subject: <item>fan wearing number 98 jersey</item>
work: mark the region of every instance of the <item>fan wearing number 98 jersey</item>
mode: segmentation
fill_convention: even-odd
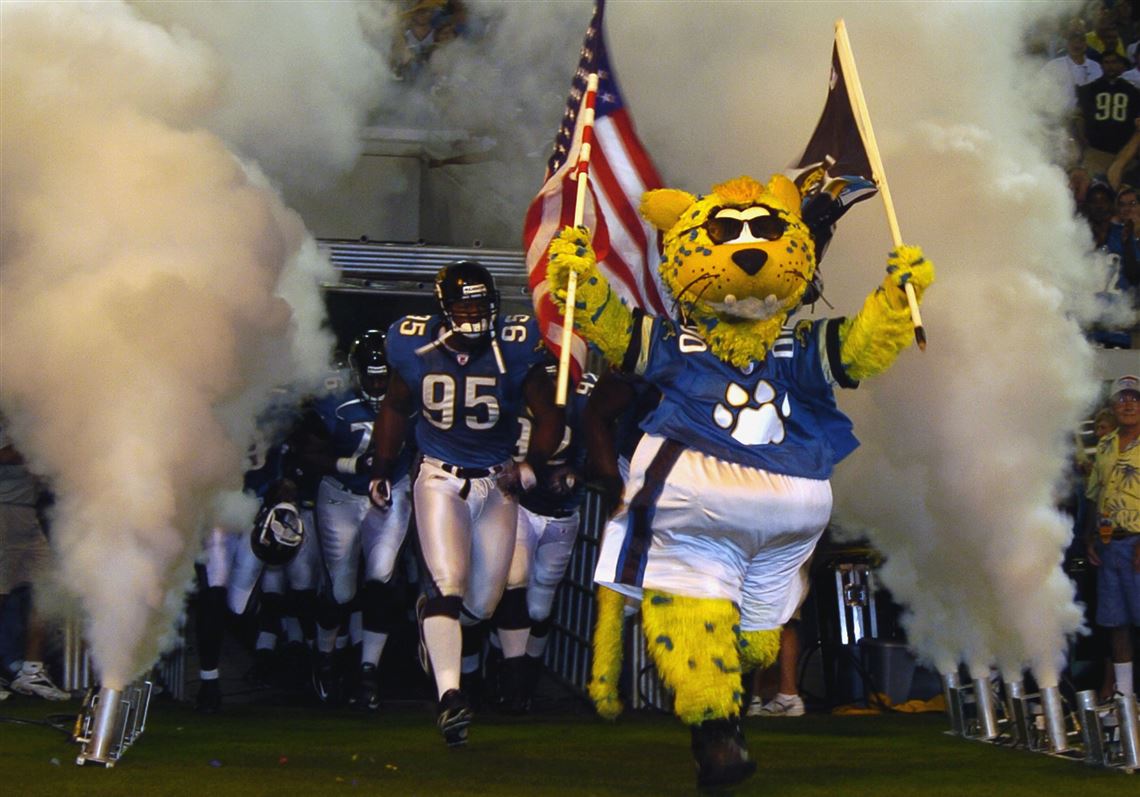
[[[513,552],[517,512],[516,492],[534,485],[534,476],[557,447],[562,433],[562,414],[553,403],[553,384],[543,367],[548,357],[533,319],[527,315],[497,315],[498,296],[490,273],[477,264],[466,260],[443,269],[435,281],[441,313],[429,316],[405,316],[391,325],[387,336],[390,382],[376,425],[375,486],[389,479],[409,418],[417,414],[414,438],[423,458],[412,489],[416,524],[425,570],[421,631],[440,699],[437,722],[449,745],[464,744],[471,713],[465,697],[459,690],[462,624],[469,626],[491,616],[503,593]],[[528,461],[516,467],[511,458],[517,436],[518,416],[526,407],[535,418]],[[373,501],[384,501],[383,491],[373,490]]]

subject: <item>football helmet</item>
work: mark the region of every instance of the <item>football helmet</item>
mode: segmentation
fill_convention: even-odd
[[[476,261],[462,260],[449,265],[439,271],[435,280],[435,295],[448,325],[453,332],[470,339],[480,339],[490,334],[494,329],[499,303],[499,295],[490,272]]]
[[[296,505],[288,502],[281,502],[271,506],[267,504],[260,510],[254,524],[250,539],[252,549],[256,556],[267,565],[276,566],[288,564],[297,555],[304,538],[304,525]]]
[[[377,330],[367,330],[352,343],[348,357],[356,390],[368,403],[373,411],[378,411],[386,392],[388,379],[388,366],[386,354],[386,339],[384,333]]]

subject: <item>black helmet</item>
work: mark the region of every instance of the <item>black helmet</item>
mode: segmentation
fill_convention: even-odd
[[[439,271],[435,280],[435,294],[448,325],[453,332],[474,339],[482,338],[493,331],[499,303],[499,295],[490,272],[476,261],[464,260],[453,263]]]
[[[386,354],[386,339],[383,332],[376,330],[368,330],[354,340],[349,351],[348,360],[357,390],[374,411],[378,411],[381,402],[386,394],[388,375],[388,366]]]
[[[288,564],[297,555],[304,537],[304,526],[297,507],[293,503],[281,502],[271,506],[265,504],[259,512],[250,535],[251,547],[256,556],[267,565],[278,566]]]

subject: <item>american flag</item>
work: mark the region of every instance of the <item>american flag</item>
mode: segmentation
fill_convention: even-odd
[[[589,186],[583,223],[590,231],[600,270],[616,293],[630,305],[663,314],[667,311],[657,269],[660,256],[657,231],[640,218],[637,209],[643,192],[662,186],[659,175],[636,134],[610,65],[603,33],[604,0],[597,0],[585,38],[564,114],[540,191],[529,206],[524,225],[523,242],[531,289],[539,326],[547,345],[558,355],[562,336],[562,315],[549,295],[546,278],[548,244],[561,229],[573,223],[577,186],[573,177],[582,141],[581,119],[588,75],[598,73],[599,81],[595,109],[594,139],[589,162]],[[586,355],[586,343],[575,334],[571,354],[576,374],[581,374]]]

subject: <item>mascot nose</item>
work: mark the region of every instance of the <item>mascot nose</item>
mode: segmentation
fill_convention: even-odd
[[[763,250],[759,249],[746,249],[734,253],[731,258],[733,262],[745,272],[749,277],[754,276],[758,273],[765,263],[768,257],[767,253]]]

